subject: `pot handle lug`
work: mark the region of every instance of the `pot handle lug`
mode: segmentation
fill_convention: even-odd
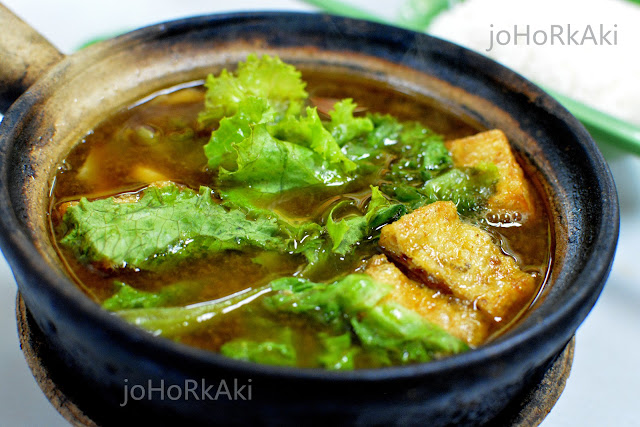
[[[63,54],[41,35],[9,10],[4,5],[0,4],[0,27],[2,31],[0,38],[0,113],[4,113],[14,101],[32,85],[44,72],[64,58]]]

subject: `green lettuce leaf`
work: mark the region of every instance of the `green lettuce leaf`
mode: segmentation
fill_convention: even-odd
[[[233,146],[237,154],[237,165],[232,171],[220,167],[219,178],[220,182],[225,185],[242,185],[266,193],[281,193],[290,189],[330,185],[342,185],[350,180],[314,151],[301,145],[279,140],[270,135],[264,124],[253,125],[251,135],[240,143]]]
[[[341,204],[337,204],[330,212],[327,218],[326,230],[333,242],[332,251],[340,255],[345,255],[356,245],[366,237],[367,227],[367,219],[363,216],[353,216],[345,218],[337,222],[334,221],[333,214],[336,209],[340,208]]]
[[[498,181],[499,175],[497,167],[492,164],[481,164],[476,167],[460,169],[453,169],[427,182],[420,191],[423,195],[427,196],[427,202],[431,202],[445,200],[455,202],[458,212],[462,214],[468,214],[472,212],[478,212],[484,208],[488,199],[495,191],[495,185]]]
[[[168,337],[175,337],[189,333],[196,332],[219,320],[220,316],[241,305],[247,304],[270,291],[269,287],[263,286],[223,299],[194,304],[183,307],[161,307],[139,308],[118,310],[114,313],[123,319],[148,331],[153,334]]]
[[[405,363],[414,362],[424,362],[432,359],[434,353],[456,354],[470,349],[464,342],[425,320],[417,313],[393,302],[386,302],[371,309],[364,316],[351,318],[351,324],[356,334],[366,349],[380,349],[393,354],[391,358]]]
[[[424,181],[429,180],[435,177],[439,174],[453,167],[453,163],[451,155],[442,141],[432,141],[432,142],[424,145],[420,154],[421,160],[419,170],[420,176]]]
[[[244,339],[236,339],[229,341],[222,345],[220,352],[225,356],[236,359],[265,364],[284,366],[295,366],[297,363],[297,354],[292,339],[292,334],[290,329],[286,328],[280,330],[278,334],[277,340],[272,340],[260,341]]]
[[[323,283],[315,283],[298,277],[286,277],[272,281],[270,285],[272,290],[277,291],[277,293],[264,298],[263,302],[266,308],[273,312],[284,312],[294,314],[304,314],[325,325],[332,326],[338,330],[344,329],[347,319],[344,315],[355,315],[360,312],[373,308],[380,300],[390,292],[390,287],[375,282],[369,276],[361,274],[351,274],[331,284]]]
[[[343,146],[347,142],[373,131],[373,124],[369,117],[360,118],[356,118],[352,115],[357,106],[351,99],[347,98],[337,102],[329,113],[331,120],[328,127],[332,135],[339,146]]]
[[[382,191],[387,195],[404,204],[412,210],[424,205],[428,203],[428,200],[426,200],[424,194],[421,193],[419,189],[412,185],[404,183],[388,183],[381,186]]]
[[[371,186],[372,196],[364,216],[349,216],[337,222],[333,219],[333,213],[337,210],[341,208],[342,204],[336,205],[329,213],[326,226],[327,232],[333,242],[332,251],[340,255],[345,255],[353,249],[356,245],[365,240],[378,238],[377,232],[382,226],[392,222],[408,212],[407,208],[403,205],[398,203],[392,203],[386,199],[377,187]]]
[[[210,168],[219,170],[218,180],[226,187],[237,185],[247,186],[261,192],[274,194],[293,189],[329,185],[342,185],[351,179],[345,174],[356,167],[340,150],[330,134],[323,127],[314,109],[309,111],[310,115],[303,119],[298,119],[291,117],[282,123],[289,123],[291,129],[298,129],[301,135],[281,134],[291,138],[293,142],[278,139],[269,132],[266,124],[273,119],[273,111],[264,98],[248,97],[240,102],[237,110],[234,115],[221,120],[219,128],[213,132],[210,141],[204,148]]]
[[[416,182],[420,184],[453,167],[452,159],[443,142],[443,138],[418,122],[410,121],[402,122],[390,115],[374,114],[368,114],[366,118],[373,126],[372,130],[347,141],[343,146],[343,150],[349,158],[357,163],[359,173],[364,174],[378,173],[389,168],[383,179],[397,183],[409,183]]]
[[[136,200],[120,199],[113,197],[92,201],[83,198],[77,205],[69,207],[63,219],[67,232],[59,243],[72,250],[81,262],[97,262],[112,267],[125,267],[149,270],[157,270],[168,263],[172,265],[187,258],[197,258],[216,252],[254,248],[276,251],[287,250],[281,231],[276,221],[266,218],[248,219],[242,211],[225,209],[213,199],[209,188],[201,187],[199,193],[170,184],[162,187],[149,187],[142,191]]]
[[[356,164],[347,158],[320,120],[315,109],[307,108],[307,116],[302,117],[290,115],[278,123],[267,126],[274,118],[273,110],[264,98],[248,97],[240,102],[234,115],[221,120],[219,128],[213,132],[210,140],[204,149],[208,160],[208,166],[213,169],[219,168],[219,181],[227,185],[248,184],[250,188],[267,193],[278,193],[296,188],[326,185],[342,185],[350,180],[350,173],[356,169]]]
[[[226,343],[220,349],[221,354],[231,358],[264,364],[286,366],[295,366],[297,361],[295,348],[291,345],[269,341],[261,342],[237,339]]]
[[[369,233],[379,230],[383,226],[397,220],[403,215],[408,213],[408,209],[403,205],[399,203],[394,203],[388,200],[379,189],[379,187],[371,186],[372,194],[365,216]]]
[[[373,123],[373,130],[364,137],[365,145],[373,149],[380,149],[386,146],[391,147],[395,146],[400,141],[400,136],[404,128],[403,124],[395,118],[390,115],[385,115],[373,113],[366,116]]]
[[[278,212],[272,209],[259,206],[268,206],[274,199],[273,195],[261,193],[248,188],[232,188],[219,191],[223,206],[233,210],[235,209],[240,210],[246,214],[248,218],[264,218],[276,221],[279,225],[282,232],[287,236],[288,244],[287,251],[293,253],[304,253],[309,250],[314,250],[322,245],[324,240],[322,236],[323,228],[322,226],[312,221],[302,221],[289,218]]]
[[[250,137],[253,125],[271,122],[274,118],[274,111],[268,104],[267,100],[263,98],[257,98],[252,96],[242,99],[239,103],[237,111],[233,116],[222,119],[217,130],[212,133],[209,143],[204,148],[205,154],[208,159],[208,166],[212,169],[216,169],[221,166],[227,169],[234,170],[237,166],[237,154],[234,147]]]
[[[427,361],[438,355],[461,353],[469,349],[466,343],[427,321],[418,314],[394,302],[385,299],[391,290],[390,286],[377,282],[367,275],[351,274],[333,283],[315,283],[299,278],[283,278],[271,282],[270,286],[276,294],[265,297],[263,303],[267,310],[279,313],[286,313],[305,316],[342,334],[349,332],[361,343],[369,358],[383,365],[395,363],[410,363]],[[326,359],[325,366],[331,366],[329,362],[341,358],[334,355],[347,354],[351,351],[344,337],[342,341],[329,343],[336,347],[329,352],[334,356]],[[326,340],[327,336],[319,338]]]
[[[330,164],[335,166],[344,173],[348,173],[356,170],[356,164],[351,160],[341,151],[340,146],[331,133],[325,128],[318,115],[316,108],[307,108],[305,117],[294,116],[288,116],[283,120],[270,128],[270,132],[276,137],[288,141],[310,148],[317,153]]]
[[[423,186],[417,186],[401,182],[384,184],[381,189],[384,193],[405,205],[409,211],[437,201],[451,201],[455,203],[460,214],[468,216],[482,211],[486,206],[487,201],[494,192],[499,176],[497,168],[492,164],[482,164],[472,168],[454,168],[428,181]]]
[[[415,181],[422,182],[426,181],[453,167],[453,163],[450,153],[446,148],[442,136],[416,122],[406,122],[400,124],[400,128],[386,124],[395,130],[399,130],[394,145],[388,135],[386,143],[397,156],[391,167],[390,176],[391,180],[401,180],[405,182],[411,182]],[[385,121],[389,122],[393,119],[385,117]]]
[[[337,254],[332,251],[333,243],[328,235],[324,237],[329,237],[320,242],[321,244],[317,246],[314,245],[304,252],[304,255],[308,261],[306,266],[299,272],[298,276],[306,279],[319,280],[327,280],[335,278],[335,271],[341,271],[344,265],[348,265],[349,260],[345,257]]]
[[[278,114],[299,114],[303,102],[308,96],[305,90],[305,84],[301,79],[301,73],[293,66],[282,62],[279,58],[266,55],[259,58],[254,54],[250,54],[245,61],[239,63],[235,74],[224,69],[218,77],[209,74],[206,83],[205,110],[199,115],[199,120],[203,123],[209,123],[224,117],[232,116],[237,112],[239,104],[248,97],[254,97],[265,98]]]
[[[284,277],[273,281],[267,285],[225,299],[195,304],[184,307],[155,307],[117,310],[118,316],[157,335],[176,337],[201,330],[219,319],[221,315],[242,306],[257,315],[252,318],[256,326],[249,329],[249,336],[237,338],[224,344],[220,351],[229,357],[262,363],[295,366],[297,359],[292,332],[288,329],[273,329],[274,320],[280,316],[304,316],[324,328],[316,337],[321,348],[317,363],[329,369],[353,369],[357,358],[362,357],[380,366],[427,361],[438,356],[460,353],[469,349],[465,343],[425,320],[418,314],[386,298],[391,290],[390,285],[382,284],[363,274],[350,274],[332,283],[318,283],[297,277]],[[268,325],[266,338],[257,338]]]
[[[184,303],[196,294],[203,286],[197,282],[181,282],[170,285],[163,288],[157,292],[152,292],[142,291],[135,288],[124,283],[116,281],[114,284],[117,289],[116,293],[102,303],[103,308],[112,311],[116,311],[126,309],[159,307],[169,305],[179,305]]]
[[[219,77],[209,76],[207,83],[206,106],[200,120],[222,119],[204,149],[209,168],[218,171],[218,180],[225,186],[245,184],[256,190],[267,193],[277,193],[296,188],[305,188],[315,186],[338,186],[349,182],[357,166],[342,150],[332,134],[321,121],[315,108],[307,108],[305,117],[300,115],[302,102],[307,96],[298,71],[276,58],[264,56],[260,59],[251,54],[246,62],[239,64],[236,76],[224,70]],[[345,101],[336,106],[334,125],[350,135],[356,135],[366,131],[370,122],[365,119],[356,119],[352,117],[353,104]]]
[[[394,156],[389,172],[383,178],[387,181],[381,186],[384,193],[405,205],[408,210],[413,210],[430,203],[441,200],[452,200],[462,215],[482,210],[486,205],[487,199],[493,194],[498,177],[497,170],[494,165],[486,164],[471,168],[454,168],[452,158],[443,141],[442,136],[435,133],[428,128],[416,122],[400,122],[392,116],[373,114],[369,116],[375,128],[363,141],[375,151],[384,146]]]
[[[318,336],[322,346],[322,350],[318,357],[318,361],[321,366],[327,369],[334,370],[353,370],[355,367],[355,356],[359,353],[360,349],[353,345],[350,333],[334,336],[329,335],[325,333],[319,333]]]

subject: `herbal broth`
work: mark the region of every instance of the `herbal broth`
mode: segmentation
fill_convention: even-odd
[[[98,265],[81,263],[68,248],[58,244],[63,235],[62,216],[67,205],[84,197],[90,200],[140,191],[153,182],[172,181],[197,191],[200,186],[213,186],[215,174],[208,169],[203,147],[209,140],[213,127],[205,128],[198,123],[198,114],[203,108],[205,90],[203,86],[196,85],[163,92],[147,101],[118,112],[106,120],[84,138],[70,153],[59,168],[52,194],[50,213],[53,240],[71,276],[81,289],[97,303],[102,303],[115,294],[114,282],[118,281],[143,291],[158,291],[168,284],[183,281],[199,282],[199,290],[180,304],[189,304],[218,299],[266,284],[278,277],[294,275],[305,262],[301,255],[281,255],[259,259],[259,251],[227,251],[180,264],[169,271],[147,271],[136,269],[104,269]],[[323,104],[345,97],[353,98],[361,112],[389,113],[403,120],[416,120],[445,136],[446,140],[475,134],[479,129],[439,109],[427,100],[399,92],[379,83],[364,80],[356,81],[315,72],[304,74],[311,103],[323,111]],[[533,275],[540,290],[551,265],[550,250],[552,239],[546,206],[532,177],[528,177],[535,191],[536,216],[532,220],[509,227],[497,227],[480,220],[479,226],[490,233],[504,253],[514,258],[522,270]],[[370,198],[369,184],[357,180],[338,190],[314,192],[309,190],[291,191],[269,202],[268,208],[295,219],[311,218],[320,224],[326,222],[327,212],[341,200],[351,200],[351,206],[363,208]],[[249,337],[265,328],[256,328],[252,314],[262,309],[255,307],[251,310],[239,309],[224,316],[203,330],[176,337],[180,342],[216,352],[226,342],[238,336]],[[281,315],[279,320],[294,331],[299,366],[315,367],[314,356],[319,344],[310,336],[324,328],[294,316]],[[381,251],[375,242],[366,242],[356,248],[356,256],[336,259],[326,271],[312,274],[311,279],[320,281],[363,270],[367,260]],[[492,319],[491,337],[503,332],[518,316],[508,321]],[[378,366],[361,356],[356,363],[357,368]],[[528,308],[528,304],[520,308],[521,313]]]

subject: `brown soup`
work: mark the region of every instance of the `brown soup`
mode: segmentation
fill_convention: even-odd
[[[255,262],[258,251],[228,251],[183,263],[170,271],[153,272],[134,269],[104,269],[97,265],[81,263],[68,248],[58,244],[65,231],[60,226],[65,205],[85,197],[90,200],[138,192],[154,181],[171,181],[196,190],[201,186],[213,187],[214,173],[208,169],[203,147],[208,142],[212,129],[199,126],[197,118],[203,107],[205,89],[198,83],[167,91],[139,104],[118,112],[107,119],[78,143],[59,168],[52,193],[50,214],[53,240],[72,278],[85,293],[99,305],[116,293],[114,282],[122,282],[141,291],[157,291],[170,284],[182,281],[199,282],[198,291],[181,301],[183,305],[218,299],[265,284],[273,279],[294,274],[306,262],[300,255],[278,256],[266,263]],[[476,134],[479,129],[427,102],[372,81],[345,81],[339,77],[307,72],[304,76],[311,101],[320,107],[332,98],[351,97],[364,111],[390,114],[402,120],[416,120],[450,139]],[[550,265],[551,232],[545,204],[538,190],[534,196],[538,212],[534,219],[512,227],[496,227],[482,221],[479,226],[489,232],[504,252],[515,259],[520,269],[532,275],[539,289],[543,287]],[[364,206],[370,196],[369,182],[356,182],[338,191],[294,191],[275,198],[268,207],[292,218],[325,221],[328,208],[340,200],[350,200],[354,206]],[[255,334],[265,329],[256,326],[252,316],[261,309],[253,304],[254,308],[234,310],[200,331],[174,337],[181,342],[200,348],[216,351],[226,342],[236,337],[255,338]],[[317,367],[314,357],[319,345],[312,333],[329,329],[295,316],[282,315],[276,320],[292,329],[295,339],[299,367]],[[375,241],[357,246],[355,256],[336,260],[327,271],[315,275],[314,280],[319,281],[354,272],[362,272],[367,259],[381,252]],[[501,333],[519,317],[489,320],[490,339]],[[363,356],[356,361],[356,367],[380,366]],[[528,308],[530,302],[520,308],[520,314]]]

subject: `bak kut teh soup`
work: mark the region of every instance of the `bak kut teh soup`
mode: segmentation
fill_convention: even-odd
[[[302,73],[276,58],[251,55],[234,70],[208,77],[205,85],[176,88],[114,114],[86,136],[65,159],[57,173],[51,199],[51,234],[71,277],[90,298],[123,319],[158,335],[235,358],[259,363],[344,370],[424,362],[473,349],[503,332],[526,311],[544,284],[550,265],[550,227],[544,201],[512,152],[508,140],[500,130],[481,131],[424,101],[375,82],[319,73]]]

